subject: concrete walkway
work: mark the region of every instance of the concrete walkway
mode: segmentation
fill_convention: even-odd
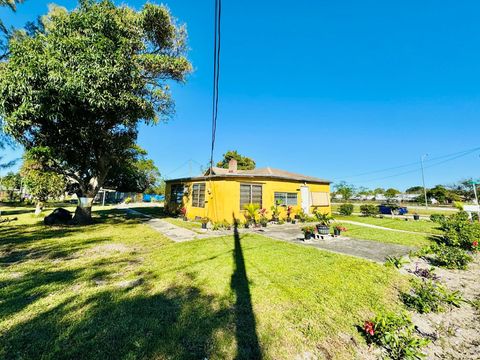
[[[406,255],[415,248],[407,246],[394,244],[384,243],[375,241],[355,239],[342,236],[338,237],[326,236],[324,240],[318,239],[305,241],[299,227],[295,225],[287,225],[283,226],[274,226],[252,231],[261,235],[301,245],[308,246],[337,253],[349,255],[366,259],[377,262],[384,262],[387,256],[402,256]]]
[[[319,249],[366,259],[377,262],[384,262],[387,256],[402,256],[407,254],[415,248],[401,245],[390,244],[373,241],[356,239],[345,237],[336,237],[328,236],[323,240],[316,240],[304,241],[301,229],[302,225],[298,224],[294,225],[284,224],[286,225],[272,225],[266,228],[254,229],[246,229],[240,228],[239,231],[242,234],[252,233],[300,245],[314,247]],[[202,234],[172,224],[162,219],[152,217],[131,209],[125,209],[127,213],[146,218],[145,223],[168,238],[175,242],[182,242],[197,239],[211,238],[221,236],[228,236],[232,235],[232,231],[207,231]]]
[[[155,230],[159,232],[171,240],[175,242],[181,242],[193,240],[195,239],[210,238],[219,236],[230,235],[230,232],[213,231],[209,231],[203,230],[206,232],[200,234],[194,231],[181,227],[175,225],[165,220],[159,218],[155,218],[149,215],[144,214],[138,211],[126,208],[125,211],[129,214],[142,217],[146,219],[145,223]]]

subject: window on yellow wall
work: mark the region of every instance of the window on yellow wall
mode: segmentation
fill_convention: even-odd
[[[329,206],[330,204],[329,193],[327,192],[311,192],[311,205],[314,206]]]
[[[243,209],[245,205],[251,204],[258,204],[262,208],[262,186],[253,184],[240,184],[240,209]]]
[[[275,192],[274,195],[275,204],[287,206],[294,206],[298,205],[298,202],[297,193],[279,192]]]
[[[183,197],[184,193],[184,186],[181,184],[173,184],[171,187],[170,202],[174,204],[181,204],[182,202]]]
[[[192,191],[192,206],[195,207],[201,207],[201,208],[205,207],[205,183],[196,183],[198,184],[193,184]]]

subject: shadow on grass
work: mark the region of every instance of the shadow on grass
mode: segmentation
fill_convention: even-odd
[[[235,269],[231,279],[231,287],[236,296],[235,309],[236,334],[237,346],[237,355],[236,359],[261,359],[262,355],[256,330],[256,323],[252,305],[251,295],[249,285],[241,243],[238,228],[237,221],[234,221],[234,250],[233,254]]]
[[[57,270],[40,268],[0,282],[0,296],[2,303],[0,310],[0,320],[11,319],[1,331],[0,342],[0,358],[11,359],[17,358],[28,359],[48,358],[63,359],[132,359],[136,358],[183,359],[231,358],[234,351],[236,359],[262,359],[262,354],[256,330],[256,324],[242,246],[237,228],[234,230],[233,269],[230,285],[235,298],[231,300],[202,292],[200,287],[195,286],[195,273],[183,273],[190,276],[187,284],[177,284],[161,291],[153,292],[153,285],[158,279],[152,274],[135,272],[141,281],[130,288],[119,288],[114,282],[117,278],[118,264],[124,269],[133,260],[122,258],[111,261],[107,258],[85,264],[78,268]],[[52,237],[83,229],[75,227],[49,229],[39,226],[39,236],[48,230],[55,233],[45,235]],[[52,242],[45,248],[32,246],[32,250],[47,256],[58,254],[58,250]],[[117,216],[115,211],[109,210],[99,216],[109,225]],[[12,237],[12,251],[22,251],[22,241]],[[10,230],[10,235],[21,236],[21,229]],[[16,256],[21,259],[33,255],[25,253]],[[79,251],[73,243],[70,251]],[[80,291],[73,290],[78,282]],[[236,339],[236,352],[233,346]],[[25,315],[17,315],[23,311]]]
[[[228,313],[213,306],[214,297],[202,294],[197,287],[176,286],[155,295],[131,295],[129,290],[103,291],[81,302],[70,299],[42,313],[37,313],[35,317],[25,322],[18,324],[4,332],[4,336],[0,340],[0,353],[3,358],[12,358],[35,359],[43,357],[59,359],[130,359],[138,358],[185,359],[200,359],[209,358],[211,354],[218,354],[217,342],[213,339],[215,331],[226,327],[229,318]]]

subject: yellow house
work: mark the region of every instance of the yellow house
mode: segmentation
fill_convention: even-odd
[[[244,206],[250,203],[255,203],[268,210],[270,215],[272,206],[276,204],[282,204],[283,212],[282,218],[286,216],[286,206],[292,206],[295,212],[301,209],[309,215],[316,209],[324,213],[331,213],[330,198],[330,181],[271,168],[262,168],[251,170],[237,170],[237,161],[231,160],[228,169],[214,167],[202,176],[174,179],[166,181],[165,204],[167,211],[174,212],[179,212],[182,208],[186,210],[186,216],[191,219],[207,218],[214,222],[227,221],[231,223],[234,218],[244,220]]]

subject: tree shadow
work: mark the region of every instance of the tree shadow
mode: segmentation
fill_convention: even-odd
[[[136,358],[185,359],[199,359],[210,358],[210,354],[217,354],[222,352],[214,338],[215,331],[226,327],[229,317],[228,309],[214,307],[214,296],[203,294],[197,287],[175,286],[154,295],[139,294],[132,295],[130,290],[106,290],[98,293],[82,302],[69,299],[25,322],[16,325],[4,332],[0,344],[0,355],[7,359],[13,358],[34,359],[45,357],[59,359],[132,359]]]
[[[235,268],[231,278],[231,287],[236,297],[234,308],[235,312],[237,351],[236,359],[262,359],[262,354],[256,329],[256,322],[253,310],[248,278],[242,249],[240,236],[238,230],[238,223],[234,217],[234,249],[233,256]]]

